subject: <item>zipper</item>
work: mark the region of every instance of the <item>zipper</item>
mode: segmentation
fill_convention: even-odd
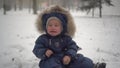
[[[49,45],[51,45],[51,39],[49,39]]]

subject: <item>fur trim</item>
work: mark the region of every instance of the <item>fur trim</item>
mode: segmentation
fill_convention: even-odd
[[[66,15],[68,22],[67,26],[67,30],[68,32],[66,34],[72,37],[74,36],[76,30],[74,21],[71,14],[70,13],[70,12],[63,8],[57,5],[55,5],[50,7],[49,7],[43,11],[42,11],[38,17],[36,22],[36,26],[38,30],[40,33],[44,33],[45,32],[42,25],[42,16],[47,13],[56,12],[61,13]]]

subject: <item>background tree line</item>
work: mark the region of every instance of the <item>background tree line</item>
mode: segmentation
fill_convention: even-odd
[[[6,12],[12,9],[16,10],[14,11],[19,10],[23,10],[24,8],[28,9],[29,12],[31,12],[32,10],[33,14],[37,14],[38,9],[39,10],[43,10],[45,8],[51,6],[49,5],[53,5],[56,4],[64,7],[68,9],[69,10],[74,10],[79,11],[79,10],[87,12],[87,13],[92,12],[92,16],[94,17],[94,12],[97,7],[99,10],[98,14],[99,12],[99,17],[102,17],[102,8],[103,6],[101,5],[106,4],[108,6],[113,6],[112,1],[110,0],[0,0],[0,9],[3,8],[4,12],[2,13],[6,14]]]

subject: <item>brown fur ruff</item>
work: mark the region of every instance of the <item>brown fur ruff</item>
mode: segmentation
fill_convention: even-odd
[[[56,5],[49,7],[41,12],[38,17],[36,22],[36,26],[38,30],[40,33],[44,33],[45,32],[42,25],[42,16],[47,13],[56,12],[58,12],[66,15],[68,22],[67,26],[67,30],[68,32],[66,34],[72,37],[74,36],[76,28],[75,29],[75,24],[71,14],[70,13],[70,12],[65,9],[64,8],[57,5]]]

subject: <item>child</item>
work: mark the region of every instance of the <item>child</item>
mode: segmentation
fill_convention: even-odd
[[[36,25],[37,23],[37,27],[40,32],[43,33],[45,33],[40,36],[39,36],[35,43],[35,48],[34,46],[33,52],[36,56],[37,57],[41,59],[40,64],[39,62],[39,67],[42,68],[93,68],[94,65],[93,64],[92,60],[89,60],[91,59],[85,57],[81,54],[77,54],[77,52],[79,48],[76,44],[75,41],[72,40],[72,38],[74,35],[75,31],[75,27],[73,19],[71,15],[68,11],[63,8],[59,6],[53,6],[51,7],[50,7],[43,11],[39,16]]]

